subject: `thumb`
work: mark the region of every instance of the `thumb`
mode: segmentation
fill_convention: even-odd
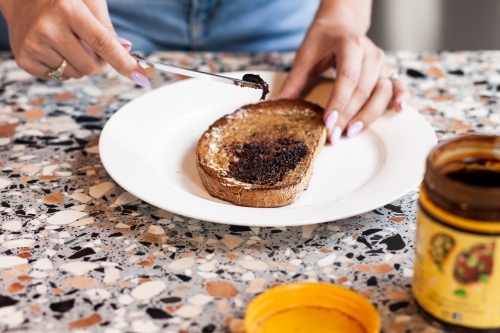
[[[283,84],[278,95],[274,98],[279,99],[291,99],[298,98],[307,85],[309,75],[308,74],[309,71],[303,66],[301,66],[299,62],[295,62],[290,73]]]
[[[289,74],[275,99],[289,99],[298,98],[307,86],[311,74],[313,61],[308,53],[303,51],[302,46],[297,53],[294,63],[291,70]]]

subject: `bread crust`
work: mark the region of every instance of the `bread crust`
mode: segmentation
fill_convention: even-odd
[[[322,120],[323,108],[315,104],[302,100],[278,100],[246,105],[232,113],[221,118],[212,124],[199,140],[196,151],[197,160],[196,164],[202,183],[210,195],[233,203],[237,205],[255,207],[277,207],[291,204],[299,198],[302,192],[308,187],[313,170],[314,163],[326,139],[326,130]],[[291,142],[299,142],[307,147],[307,152],[294,167],[272,182],[250,182],[240,179],[236,179],[230,168],[231,163],[237,163],[239,158],[234,155],[234,143],[271,142],[281,139],[294,140]]]

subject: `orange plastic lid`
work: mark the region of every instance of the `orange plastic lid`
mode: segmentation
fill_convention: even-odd
[[[255,298],[248,306],[244,321],[246,333],[274,333],[283,332],[306,333],[380,333],[380,318],[376,309],[370,302],[355,292],[336,285],[324,283],[305,283],[295,283],[274,287]]]

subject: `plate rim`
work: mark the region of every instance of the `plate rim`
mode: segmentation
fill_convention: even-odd
[[[195,209],[188,212],[182,209],[177,209],[178,205],[160,202],[154,198],[145,198],[143,194],[137,192],[135,188],[122,179],[113,172],[114,166],[109,163],[108,154],[108,149],[106,143],[109,131],[111,131],[121,116],[118,116],[122,110],[132,108],[143,100],[149,98],[153,94],[159,94],[164,90],[168,90],[173,86],[177,87],[181,84],[187,84],[189,87],[190,82],[199,81],[202,79],[188,79],[161,86],[152,90],[134,99],[120,108],[106,123],[101,133],[101,137],[99,143],[99,153],[102,164],[112,179],[128,192],[158,208],[164,209],[176,214],[200,220],[224,224],[267,227],[272,226],[288,226],[312,224],[325,222],[342,219],[358,215],[372,210],[394,201],[409,192],[421,182],[423,175],[423,171],[419,177],[415,177],[411,186],[407,186],[405,193],[396,193],[377,203],[363,207],[363,211],[356,212],[355,214],[347,214],[331,218],[327,218],[318,215],[286,222],[286,224],[280,223],[276,224],[260,221],[249,222],[213,217],[213,214],[204,214]],[[437,143],[437,139],[430,123],[414,109],[408,108],[404,113],[413,113],[420,122],[425,128],[429,135],[432,131],[432,143],[427,141],[428,150]],[[260,210],[268,211],[278,209],[290,210],[290,206],[285,206],[277,208],[261,208],[245,207],[228,204],[224,204],[223,208],[241,211],[241,214],[245,214],[249,211],[255,213]],[[289,73],[274,71],[260,71],[252,71],[262,75],[286,75]],[[303,207],[293,207],[293,212],[302,211],[307,211],[311,208]],[[226,72],[225,75],[240,75],[245,72],[242,71]],[[213,201],[209,201],[213,205],[219,205],[220,203]],[[206,200],[192,194],[192,197],[203,200]],[[327,202],[320,206],[329,206]],[[427,139],[431,139],[430,135]]]

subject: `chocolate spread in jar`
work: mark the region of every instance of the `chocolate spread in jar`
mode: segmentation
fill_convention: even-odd
[[[500,187],[500,161],[493,159],[471,159],[464,161],[451,163],[441,168],[449,170],[443,170],[445,175],[449,178],[466,184],[485,187]]]
[[[244,74],[242,80],[245,81],[260,84],[262,88],[262,95],[260,100],[265,100],[266,95],[270,92],[268,83],[265,82],[260,76],[261,75],[253,74]]]
[[[229,172],[230,176],[240,181],[251,184],[266,185],[271,185],[283,181],[288,172],[294,170],[299,163],[309,152],[308,148],[303,141],[294,140],[289,138],[281,138],[273,141],[256,141],[244,143],[234,143],[231,148],[232,152],[237,159],[229,163]]]

